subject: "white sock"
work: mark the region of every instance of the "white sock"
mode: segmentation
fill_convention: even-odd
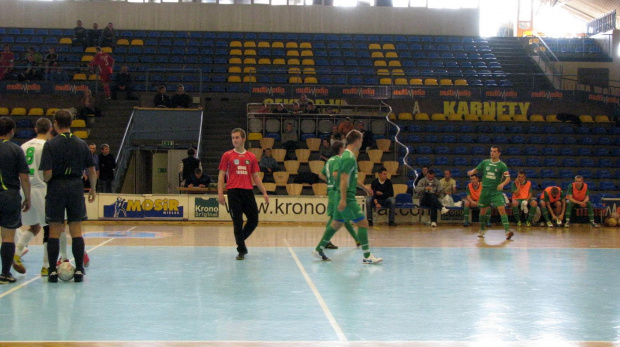
[[[62,232],[60,235],[59,239],[60,251],[61,256],[63,261],[69,259],[68,257],[67,250],[67,239],[66,232]]]
[[[16,251],[15,254],[21,255],[24,249],[35,236],[30,230],[25,231],[21,233],[20,239],[19,237],[16,247]]]
[[[21,237],[23,233],[23,231],[19,228],[17,228],[15,232],[15,236],[14,238],[15,240],[19,240]]]
[[[43,243],[43,267],[48,268],[49,266],[49,260],[47,248],[47,242]]]

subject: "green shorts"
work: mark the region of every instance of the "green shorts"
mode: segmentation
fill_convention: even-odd
[[[352,222],[356,223],[366,218],[359,205],[356,200],[347,200],[345,209],[342,211],[338,211],[339,198],[334,204],[334,212],[333,217],[335,221],[342,222]]]
[[[506,202],[504,194],[500,191],[494,190],[485,190],[483,187],[478,204],[479,208],[484,208],[492,206],[496,207],[501,206],[505,206]]]
[[[338,192],[329,189],[328,194],[328,198],[327,213],[328,217],[332,217],[334,216],[334,212],[337,208],[339,202],[338,193]]]

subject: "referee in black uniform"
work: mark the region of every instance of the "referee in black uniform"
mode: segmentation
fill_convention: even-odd
[[[0,276],[0,284],[12,283],[16,281],[10,272],[10,270],[15,252],[15,230],[21,226],[21,209],[25,212],[29,210],[30,206],[30,193],[29,170],[23,150],[17,145],[9,140],[13,137],[16,126],[15,122],[9,117],[0,117],[0,226],[2,243],[0,249],[2,268]],[[25,200],[21,202],[20,189],[20,181],[23,188]]]
[[[83,193],[82,174],[86,169],[91,185],[88,198],[90,203],[94,201],[96,193],[96,173],[91,153],[86,142],[73,135],[70,131],[72,116],[68,110],[59,110],[54,117],[54,127],[58,135],[45,143],[39,169],[44,171],[44,180],[48,182],[46,200],[46,218],[50,227],[50,235],[47,246],[49,258],[49,282],[58,282],[56,264],[59,253],[59,236],[64,229],[65,211],[72,240],[72,252],[75,260],[76,270],[74,277],[74,282],[82,282],[84,273],[83,261],[85,246],[80,222],[87,219],[85,201]]]

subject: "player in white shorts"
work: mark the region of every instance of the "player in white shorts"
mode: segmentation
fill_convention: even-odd
[[[51,137],[52,125],[51,121],[45,118],[41,118],[36,122],[35,129],[37,133],[37,137],[23,144],[21,147],[24,152],[30,171],[29,175],[31,186],[31,209],[27,212],[22,212],[22,225],[28,226],[28,230],[22,231],[16,244],[16,250],[13,263],[13,268],[18,272],[24,274],[26,270],[21,258],[27,251],[26,245],[39,233],[42,226],[44,230],[43,249],[44,254],[41,275],[48,276],[48,259],[46,243],[49,236],[49,227],[45,220],[45,198],[47,191],[47,185],[43,178],[43,173],[39,168],[44,144]],[[60,239],[61,258],[58,261],[68,261],[66,235],[62,232]],[[87,264],[87,256],[85,255],[84,263]]]

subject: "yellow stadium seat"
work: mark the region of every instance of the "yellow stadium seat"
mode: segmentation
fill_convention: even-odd
[[[363,172],[367,174],[372,174],[373,166],[374,168],[374,163],[370,161],[358,161],[358,170],[359,172]]]
[[[497,121],[502,122],[512,122],[513,120],[513,116],[511,115],[498,115],[497,117]]]
[[[113,51],[111,47],[102,47],[102,52],[107,53],[113,53]]]
[[[231,41],[229,46],[232,47],[241,47],[243,46],[241,42],[239,41]]]
[[[389,70],[387,69],[377,69],[376,75],[377,74],[379,76],[389,76],[390,74]]]
[[[90,55],[85,55],[81,58],[81,62],[91,62],[94,58],[94,56]]]
[[[129,45],[129,41],[126,39],[118,39],[117,41],[117,45]]]
[[[8,116],[9,114],[9,109],[5,107],[0,107],[0,116]]]
[[[370,161],[374,163],[381,163],[382,161],[383,151],[379,149],[370,149],[366,151]]]
[[[85,128],[86,126],[86,124],[85,120],[81,119],[74,119],[71,124],[71,128]]]
[[[89,82],[90,81],[100,80],[100,77],[96,74],[90,74],[88,78]]]
[[[229,64],[242,64],[242,62],[241,58],[235,57],[234,58],[230,58],[229,60]]]
[[[89,131],[79,130],[78,131],[74,131],[73,134],[77,137],[81,139],[87,139],[89,135]]]
[[[522,114],[520,115],[515,115],[514,117],[514,121],[519,122],[528,122],[528,119],[527,115]]]
[[[530,121],[533,122],[544,122],[544,119],[542,115],[533,115],[530,117]]]
[[[301,195],[303,188],[303,184],[299,183],[290,183],[292,184],[287,184],[286,187],[287,194],[290,196],[297,196]]]
[[[241,77],[239,76],[229,76],[227,80],[230,83],[240,83],[241,81]]]
[[[433,78],[429,78],[424,81],[424,85],[429,86],[437,86],[438,84],[437,80]]]
[[[303,59],[302,61],[302,65],[307,66],[314,66],[315,64],[315,63],[314,59]]]
[[[314,84],[318,83],[317,78],[315,77],[309,76],[311,77],[305,77],[304,79],[304,83],[309,84]]]
[[[255,74],[256,72],[256,68],[252,66],[246,66],[245,68],[244,66],[243,73],[246,74]]]
[[[387,52],[385,55],[386,58],[398,58],[398,54],[395,52]]]
[[[281,42],[273,42],[271,46],[273,48],[284,48],[284,44]]]
[[[312,189],[315,196],[327,196],[327,184],[325,183],[315,183],[313,184],[312,185]]]
[[[292,48],[296,49],[299,48],[297,43],[295,42],[287,42],[285,46],[287,48]]]
[[[297,158],[297,160],[301,163],[308,163],[311,152],[310,149],[309,149],[300,148],[295,150],[295,154]]]
[[[27,108],[17,107],[12,109],[10,115],[13,116],[24,116],[27,114],[26,109]]]
[[[457,86],[468,86],[468,84],[467,80],[463,79],[457,79],[456,81],[455,79],[454,85]]]
[[[379,60],[375,61],[373,65],[376,67],[387,67],[387,65],[386,61],[382,60]]]
[[[287,61],[287,65],[301,65],[300,60],[296,58],[291,58],[293,59],[288,59]]]
[[[275,65],[286,65],[286,63],[284,59],[280,58],[277,58],[273,60],[272,64]]]
[[[595,116],[595,122],[600,123],[607,123],[611,122],[608,116],[606,115],[599,115]]]
[[[451,121],[463,121],[463,116],[459,114],[451,114],[449,115],[448,116],[448,120]]]
[[[262,149],[273,148],[275,140],[273,139],[275,138],[267,137],[262,137],[264,138],[260,139],[260,145]]]
[[[481,117],[481,121],[496,121],[496,119],[495,115],[482,115]]]
[[[252,41],[247,41],[243,43],[243,47],[246,48],[254,48],[256,47],[256,43]]]
[[[259,141],[263,138],[261,133],[249,133],[248,136],[248,140],[253,141],[253,140],[258,141]],[[262,149],[260,149],[259,150],[262,154]]]
[[[401,61],[393,60],[391,61],[389,61],[388,64],[389,67],[400,67],[402,66],[400,62]]]
[[[424,113],[419,113],[415,114],[415,120],[423,121],[427,121],[430,120],[428,114]]]
[[[305,75],[312,74],[312,75],[316,74],[316,73],[315,69],[310,67],[307,67],[303,69],[303,74],[307,74]],[[303,63],[302,61],[302,64],[303,65],[306,65],[304,64]]]
[[[312,44],[308,42],[302,42],[301,44],[300,42],[299,48],[302,49],[310,49],[312,48]]]
[[[396,120],[397,118],[396,114],[392,112],[389,114],[389,119],[392,120]]]
[[[398,114],[398,120],[413,120],[413,117],[411,113],[405,112],[403,112]]]
[[[59,42],[59,44],[72,44],[72,39],[70,38],[61,38]]]
[[[270,43],[268,42],[262,41],[258,43],[258,48],[270,48]]]
[[[400,69],[393,69],[392,71],[392,75],[395,76],[404,76],[405,74],[404,75],[404,70]]]
[[[371,57],[372,58],[379,58],[383,59],[384,57],[384,56],[383,52],[379,51],[374,51],[376,52],[372,52]]]
[[[394,82],[395,85],[408,85],[407,79],[405,78],[396,78]]]
[[[393,142],[389,139],[378,139],[376,140],[377,148],[384,152],[389,152],[390,150],[391,144]]]
[[[301,73],[301,72],[300,68],[296,67],[291,67],[289,68],[288,69],[288,73],[291,74],[296,75]]]
[[[546,120],[546,122],[561,122],[557,119],[557,115],[553,114],[555,115],[547,115]]]
[[[257,62],[255,58],[244,58],[243,60],[243,64],[246,65],[256,65],[257,63]]]
[[[248,56],[255,56],[257,55],[256,50],[252,49],[246,49],[245,51],[244,49],[243,55]]]
[[[408,188],[407,184],[393,184],[393,187],[394,195],[402,194],[406,194],[408,189]]]
[[[398,175],[399,163],[396,161],[385,161],[381,164],[387,169],[388,173],[389,174],[394,175]]]
[[[298,57],[300,56],[299,51],[295,50],[288,50],[286,54],[286,56],[293,57]]]
[[[43,108],[39,108],[38,107],[34,108],[31,108],[28,112],[28,116],[43,116],[44,114]]]
[[[435,113],[431,115],[431,120],[436,121],[443,121],[447,120],[447,118],[445,114],[439,113]]]
[[[96,53],[96,47],[88,47],[85,49],[85,53]]]
[[[258,60],[258,64],[261,65],[271,65],[271,60],[268,58],[261,58]]]
[[[388,77],[389,78],[381,78],[380,80],[380,84],[383,85],[391,85],[392,83],[392,79]]]
[[[59,109],[60,108],[48,108],[46,112],[46,116],[54,116],[55,114]]]
[[[276,148],[272,148],[272,155],[274,159],[276,159],[277,162],[284,162],[286,154],[286,149]],[[264,137],[263,140],[265,139]]]
[[[316,152],[320,150],[321,140],[320,138],[306,138],[306,144],[309,150],[313,152]]]
[[[372,43],[371,45],[370,43],[368,49],[371,50],[381,50],[381,46],[380,45],[376,43]]]
[[[413,79],[410,79],[410,85],[414,86],[415,85],[419,86],[423,85],[422,79],[415,78],[411,78]]]
[[[229,54],[233,56],[238,55],[243,55],[242,50],[240,49],[232,49]]]
[[[383,50],[395,50],[395,48],[393,44],[387,43],[385,44],[383,44]]]
[[[243,78],[243,82],[246,83],[256,83],[256,77],[254,76],[244,76]]]
[[[301,57],[313,57],[313,52],[310,50],[305,50],[301,51]]]
[[[467,114],[469,115],[465,115],[464,118],[465,121],[480,121],[480,116],[475,114]]]
[[[269,193],[275,193],[277,187],[276,183],[270,182],[263,182],[263,186],[264,186],[266,191]]]
[[[295,76],[294,77],[290,77],[289,79],[289,83],[302,83],[302,81],[301,77]]]
[[[579,118],[582,123],[593,123],[594,121],[592,116],[588,115],[580,115]]]
[[[441,79],[440,81],[440,85],[445,86],[452,86],[453,84],[452,80],[448,79]]]
[[[143,46],[144,44],[143,40],[141,39],[132,39],[131,44],[131,45],[136,46]]]
[[[77,73],[73,75],[73,80],[76,81],[86,81],[87,79],[87,77],[85,73]]]

